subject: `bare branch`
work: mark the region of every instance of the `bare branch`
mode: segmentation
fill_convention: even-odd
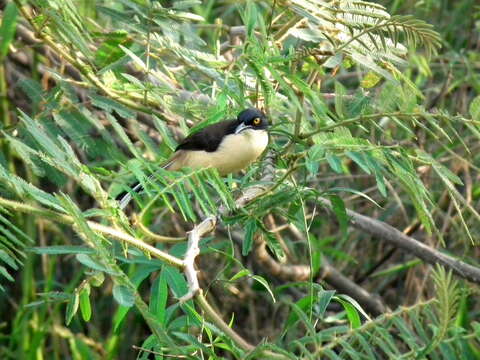
[[[347,209],[347,215],[349,216],[351,225],[358,229],[370,234],[374,236],[408,252],[430,264],[440,264],[451,270],[457,275],[470,281],[480,284],[480,269],[476,267],[456,259],[424,244],[415,239],[404,234],[390,225],[378,220],[359,214],[354,211]],[[318,200],[330,210],[332,206],[329,200],[321,198]]]
[[[357,300],[362,307],[373,315],[378,316],[386,311],[386,307],[379,296],[368,292],[363,288],[351,280],[330,264],[326,258],[322,257],[320,270],[316,280],[317,282],[324,281],[340,292],[348,295]],[[311,275],[311,268],[307,265],[287,265],[279,263],[269,255],[266,249],[266,243],[261,236],[257,236],[256,240],[255,259],[261,265],[272,275],[282,279],[293,281],[305,281],[309,279]]]
[[[185,302],[193,298],[200,288],[196,271],[194,265],[196,256],[200,253],[199,244],[202,236],[214,230],[216,223],[216,216],[209,216],[191,230],[188,236],[188,245],[184,260],[184,271],[188,284],[189,291],[179,299],[180,303]]]

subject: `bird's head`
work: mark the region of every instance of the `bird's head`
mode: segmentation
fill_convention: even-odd
[[[255,108],[251,108],[241,111],[237,118],[238,124],[234,134],[238,134],[245,130],[249,129],[256,130],[266,130],[269,124],[266,116],[263,112]]]

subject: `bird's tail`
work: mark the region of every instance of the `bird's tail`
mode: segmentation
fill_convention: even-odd
[[[138,182],[133,185],[129,191],[121,194],[117,197],[119,204],[120,209],[125,209],[126,207],[130,202],[133,198],[133,193],[141,193],[144,189],[143,185],[139,182]],[[172,165],[173,161],[173,158],[172,160],[168,162],[164,165],[162,167],[163,169],[167,169]],[[147,182],[151,181],[155,178],[156,174],[157,173],[153,173],[147,178]]]
[[[129,204],[132,199],[133,198],[132,193],[139,193],[144,189],[143,185],[139,182],[132,187],[130,191],[121,194],[118,199],[119,199],[119,208],[123,210]],[[154,177],[152,176],[154,175],[150,175],[149,179]]]

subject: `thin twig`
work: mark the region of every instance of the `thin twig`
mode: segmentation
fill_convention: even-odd
[[[203,294],[203,292],[200,288],[195,297],[197,303],[202,309],[205,313],[216,325],[224,334],[235,342],[239,347],[245,351],[250,352],[255,351],[255,346],[249,343],[245,340],[226,324],[223,320],[218,314],[210,305]],[[268,359],[289,359],[289,357],[268,350],[264,350],[259,352],[259,358]]]
[[[358,122],[366,120],[372,120],[379,119],[383,117],[397,117],[395,116],[404,117],[420,117],[425,115],[422,113],[417,112],[407,113],[398,111],[396,112],[383,113],[373,114],[361,115],[331,124],[331,125],[324,126],[305,134],[300,134],[299,137],[301,139],[305,139],[315,135],[321,132],[328,131],[333,129],[337,127],[349,125]],[[432,113],[428,115],[433,115]]]
[[[195,300],[196,300],[198,304],[206,314],[218,327],[222,331],[231,339],[241,348],[246,351],[252,351],[255,347],[251,344],[246,341],[224,322],[222,318],[218,314],[210,305],[203,294],[203,290],[199,289],[195,296]]]

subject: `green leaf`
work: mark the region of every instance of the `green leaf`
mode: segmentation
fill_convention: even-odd
[[[420,264],[422,264],[422,260],[418,259],[414,259],[412,260],[388,267],[387,269],[375,272],[368,277],[374,278],[377,277],[392,275],[395,275],[399,273],[403,272],[411,268]]]
[[[352,193],[360,196],[366,199],[374,204],[378,207],[381,208],[381,207],[377,202],[367,195],[360,191],[354,189],[348,188],[338,187],[334,187],[336,188],[331,188],[327,191],[332,192],[338,192],[343,191]]]
[[[318,297],[317,302],[315,306],[315,313],[318,318],[323,318],[323,316],[327,308],[335,294],[336,290],[322,290],[318,292],[317,299]]]
[[[131,307],[134,305],[135,301],[135,294],[128,288],[126,286],[115,284],[113,288],[113,296],[117,303],[123,306],[127,307]]]
[[[384,176],[376,172],[375,171],[375,175],[377,186],[382,196],[387,197],[387,191]]]
[[[348,320],[349,320],[351,328],[355,329],[360,327],[361,326],[361,322],[359,314],[353,305],[346,301],[339,298],[335,298],[344,308],[346,312]]]
[[[131,281],[137,289],[144,279],[148,277],[153,271],[157,271],[160,267],[157,265],[152,265],[141,265],[131,277]],[[114,333],[118,331],[123,320],[129,311],[131,307],[120,306],[114,316],[113,321],[113,327]],[[103,274],[102,272],[98,274]]]
[[[69,301],[67,305],[65,317],[66,321],[66,325],[69,325],[73,317],[76,313],[78,311],[79,303],[79,295],[77,291],[74,291],[74,292],[70,297]]]
[[[17,21],[17,8],[14,2],[8,2],[3,12],[2,22],[0,28],[0,62],[5,58],[8,53],[9,46],[13,39],[15,34]]]
[[[336,216],[339,223],[340,227],[342,233],[345,234],[347,233],[348,221],[348,216],[347,214],[345,205],[342,199],[337,195],[330,195],[329,198],[331,202],[332,206],[332,208]]]
[[[340,119],[345,118],[346,111],[345,106],[343,99],[346,94],[346,90],[345,88],[340,82],[336,81],[335,84],[335,110],[337,115]]]
[[[270,249],[276,259],[282,262],[286,261],[286,256],[284,251],[278,240],[274,235],[273,233],[269,232],[262,228],[263,234],[267,243],[268,248]]]
[[[309,160],[316,161],[320,161],[325,155],[325,150],[323,146],[324,145],[316,144],[314,145],[308,149],[307,153],[307,157],[311,159]]]
[[[153,284],[151,291],[150,310],[156,317],[157,321],[163,325],[165,325],[167,307],[168,293],[168,289],[166,277],[164,271],[161,271],[159,275]]]
[[[480,95],[476,97],[475,97],[470,104],[469,109],[470,114],[473,120],[478,121],[480,121]]]
[[[351,327],[355,329],[361,326],[361,322],[359,314],[360,312],[367,320],[371,320],[367,313],[365,312],[356,300],[347,295],[342,294],[340,295],[336,295],[333,299],[341,303],[345,310],[348,318],[350,322]]]
[[[319,161],[323,158],[325,154],[325,150],[323,146],[324,145],[316,144],[309,148],[307,152],[306,163],[306,167],[309,172],[313,175],[317,174],[319,166]]]
[[[255,28],[257,20],[258,13],[257,10],[255,3],[252,1],[247,1],[245,14],[246,18],[246,22],[247,32],[248,37],[251,37]]]
[[[362,153],[353,151],[349,151],[345,153],[348,157],[349,157],[363,170],[368,174],[371,174],[371,169],[370,169],[367,161]]]
[[[342,163],[339,157],[335,155],[328,152],[327,151],[326,157],[327,161],[330,166],[336,173],[341,174],[343,173],[343,168]]]
[[[6,268],[0,265],[0,275],[1,275],[7,279],[8,281],[13,282],[16,280],[11,276]]]
[[[86,266],[92,269],[110,274],[111,275],[119,275],[118,273],[114,271],[109,269],[105,266],[92,259],[90,256],[84,253],[81,253],[76,255],[76,259],[81,263]]]
[[[171,132],[167,126],[164,121],[160,120],[157,116],[153,115],[152,117],[154,122],[155,127],[159,132],[161,136],[163,141],[171,151],[175,150],[177,146],[177,142],[173,139]]]
[[[254,235],[257,229],[257,220],[254,218],[249,218],[246,223],[245,228],[245,236],[244,240],[242,244],[242,255],[244,256],[248,255],[251,250],[253,246],[254,239]]]
[[[136,64],[143,70],[146,71],[148,71],[148,69],[144,61],[132,51],[129,49],[121,45],[118,45],[120,49],[122,49],[134,62]]]
[[[185,279],[178,269],[171,266],[165,266],[163,270],[165,273],[168,285],[176,298],[180,298],[182,296],[187,293],[188,289],[187,283]]]
[[[42,204],[64,213],[64,209],[60,205],[57,199],[49,193],[43,191],[34,186],[23,179],[13,174],[9,173],[0,165],[0,178],[5,183],[12,187],[18,195],[19,197],[30,196]]]
[[[56,246],[34,247],[25,249],[28,251],[37,254],[55,255],[72,254],[90,254],[94,253],[94,249],[84,246],[62,245]]]
[[[91,276],[90,280],[90,284],[95,287],[98,287],[102,285],[105,279],[105,276],[103,272],[97,272],[92,275]]]
[[[310,310],[315,303],[316,303],[317,299],[316,295],[307,295],[299,300],[294,304],[296,308],[302,312],[302,313],[306,314],[310,313]],[[290,313],[285,324],[286,328],[287,328],[293,325],[300,319],[299,312],[300,311],[295,311]]]
[[[236,280],[245,276],[248,276],[252,273],[247,269],[243,269],[237,273],[229,279],[229,282],[237,281]]]
[[[44,99],[43,90],[41,86],[38,81],[33,80],[33,79],[26,78],[21,80],[18,84],[23,91],[33,103],[35,105],[37,105]]]
[[[89,295],[90,297],[90,288],[87,283],[87,285],[80,292],[80,294],[79,299],[81,312],[83,320],[87,322],[90,320],[92,312],[91,307],[90,300]]]
[[[89,95],[92,100],[92,104],[110,113],[114,111],[119,115],[124,118],[135,118],[135,113],[123,105],[109,98],[102,96],[94,94]]]
[[[120,30],[105,34],[101,34],[107,38],[98,48],[95,54],[95,62],[101,69],[117,61],[125,55],[120,46],[121,45],[128,47],[132,44],[132,40],[128,39],[128,32],[124,30]]]
[[[203,17],[193,13],[185,12],[174,12],[175,13],[172,13],[173,17],[177,19],[184,20],[201,21],[205,21],[205,19]]]
[[[372,71],[370,71],[364,76],[360,84],[361,87],[365,89],[369,89],[372,88],[377,85],[382,78]]]
[[[177,10],[184,10],[192,7],[196,5],[200,5],[202,2],[199,0],[179,0],[181,1],[177,1],[173,2],[172,7],[173,8]]]
[[[261,284],[268,292],[272,298],[273,302],[277,302],[276,301],[275,297],[267,281],[262,277],[257,275],[253,275],[252,278]]]
[[[15,263],[15,259],[13,258],[2,249],[0,249],[0,260],[1,260],[8,265],[13,269],[16,270],[18,269],[18,265]]]

